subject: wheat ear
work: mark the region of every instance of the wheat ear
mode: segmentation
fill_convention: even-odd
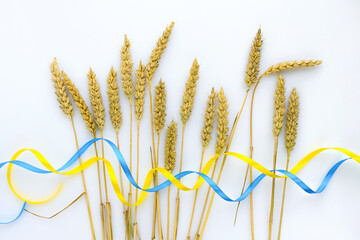
[[[285,144],[287,151],[287,155],[286,170],[288,170],[290,157],[290,152],[293,150],[296,143],[297,134],[298,128],[298,122],[300,110],[299,96],[295,88],[293,88],[289,100],[288,108],[287,111],[285,133]],[[285,195],[286,190],[287,178],[285,178],[284,183],[282,195],[282,202],[281,207],[279,227],[278,236],[278,240],[280,240],[282,223],[284,207]]]
[[[258,77],[260,64],[261,54],[261,50],[263,42],[262,37],[261,29],[259,29],[253,41],[253,46],[252,44],[251,50],[249,54],[249,58],[247,68],[245,74],[245,82],[248,88],[249,88],[255,83],[256,83]]]
[[[174,25],[173,21],[169,26],[167,26],[162,35],[158,40],[156,46],[152,51],[149,61],[146,67],[146,77],[148,82],[152,82],[151,81],[159,65],[159,62],[163,53],[165,50],[171,34],[172,29]]]
[[[79,150],[78,140],[77,139],[77,135],[73,119],[73,108],[70,102],[70,100],[67,94],[65,85],[61,78],[61,74],[58,66],[56,58],[55,57],[53,63],[51,63],[50,68],[52,74],[52,78],[51,78],[54,84],[55,92],[56,96],[58,97],[57,99],[60,105],[60,108],[63,112],[66,115],[70,118],[73,131],[76,145],[77,151]],[[92,234],[92,238],[95,240],[95,232],[92,217],[89,198],[88,197],[87,188],[84,174],[83,170],[81,171],[82,181],[84,189],[88,213],[90,224]],[[79,158],[80,166],[82,165],[82,160],[80,156]]]
[[[145,86],[146,82],[145,75],[145,67],[142,63],[140,60],[139,66],[135,73],[136,76],[135,81],[134,101],[135,109],[135,116],[137,120],[137,151],[136,180],[137,184],[139,180],[139,172],[140,144],[140,120],[142,119],[143,115],[143,106],[145,102],[144,98],[145,94]],[[136,235],[138,234],[138,230],[137,215],[138,208],[136,205],[135,207],[134,224],[133,239],[136,239]],[[135,199],[139,198],[138,197],[138,189],[136,188],[135,192],[136,190]],[[139,235],[139,239],[141,238]]]
[[[96,137],[96,128],[95,123],[93,117],[90,113],[89,109],[81,95],[79,91],[74,84],[66,74],[63,70],[61,74],[65,84],[75,103],[78,108],[83,119],[87,127],[87,128],[94,138]]]
[[[159,39],[155,47],[152,52],[148,63],[146,67],[145,74],[148,85],[150,109],[151,132],[153,149],[152,154],[154,163],[154,167],[157,167],[156,153],[155,148],[154,126],[153,117],[152,101],[151,88],[151,82],[156,71],[159,65],[160,60],[163,53],[169,40],[172,29],[174,25],[173,21],[165,30],[162,35]],[[155,229],[156,215],[158,219],[158,223],[159,239],[162,240],[163,238],[161,226],[160,204],[158,191],[155,193],[154,210],[154,214],[152,230],[152,239],[155,239]],[[155,186],[157,183],[157,171],[155,174]]]
[[[50,69],[52,74],[52,78],[50,79],[54,82],[55,93],[57,97],[57,101],[59,102],[60,106],[60,108],[63,112],[66,115],[71,119],[72,119],[73,113],[73,108],[70,102],[70,100],[66,92],[66,88],[64,83],[61,79],[61,75],[56,58],[55,57],[53,63],[51,63]]]
[[[208,98],[205,111],[204,119],[204,123],[203,127],[201,131],[201,137],[202,147],[201,158],[199,166],[199,173],[201,170],[204,157],[204,153],[206,148],[209,144],[212,138],[211,134],[212,134],[214,126],[216,114],[216,108],[215,101],[216,103],[217,94],[214,89],[213,87]],[[190,240],[190,234],[194,215],[197,199],[198,193],[198,189],[196,189],[193,206],[190,220],[188,232],[187,239]]]
[[[166,110],[166,93],[165,84],[161,79],[158,84],[155,88],[154,110],[154,126],[155,130],[159,137],[159,135],[165,124]]]
[[[278,141],[278,137],[282,129],[284,124],[285,110],[285,82],[281,75],[279,74],[275,93],[274,102],[273,128],[274,142],[273,170],[275,174],[277,157]],[[271,203],[270,207],[269,224],[269,240],[271,240],[272,231],[273,217],[274,206],[275,190],[275,178],[272,179]]]
[[[224,91],[222,87],[218,95],[218,102],[219,106],[217,110],[218,121],[217,128],[217,138],[215,150],[217,154],[221,154],[224,150],[225,147],[228,140],[228,133],[229,129],[228,125],[229,121],[228,119],[229,111],[229,106],[227,98]],[[213,191],[209,204],[204,221],[202,226],[200,235],[197,234],[197,238],[201,239],[204,233],[209,215],[211,210],[213,201],[215,194]],[[218,184],[221,176],[226,159],[224,158],[220,169],[217,177],[216,184]],[[212,177],[213,179],[218,160],[215,161]],[[208,189],[207,197],[205,201],[204,207],[206,207],[208,196],[210,189]],[[201,217],[199,225],[201,223],[202,217]],[[227,148],[226,152],[229,149]]]
[[[109,105],[109,109],[110,119],[114,128],[116,132],[117,134],[119,130],[122,123],[122,116],[120,103],[119,88],[117,80],[117,72],[113,69],[115,68],[111,67],[107,80],[107,90]]]

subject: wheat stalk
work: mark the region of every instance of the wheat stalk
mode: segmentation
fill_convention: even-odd
[[[169,40],[170,35],[175,22],[172,22],[165,30],[162,35],[159,39],[155,47],[152,52],[148,63],[146,67],[145,73],[146,79],[148,86],[150,105],[150,111],[151,131],[153,151],[152,150],[154,165],[154,167],[157,167],[156,153],[155,148],[154,125],[153,118],[152,100],[151,89],[151,82],[154,75],[159,65],[159,62]],[[152,239],[155,239],[155,228],[156,216],[157,214],[158,220],[159,239],[161,240],[163,239],[161,225],[160,205],[159,196],[158,192],[155,193],[154,210],[154,214],[152,232]],[[157,173],[155,173],[155,184],[157,184]]]
[[[180,167],[179,172],[183,171],[182,170],[183,152],[184,140],[184,136],[186,124],[188,121],[191,115],[195,100],[195,96],[196,92],[197,82],[199,78],[199,66],[196,57],[193,62],[192,66],[190,70],[190,75],[185,85],[185,91],[183,95],[183,102],[180,108],[180,113],[182,124],[181,148],[180,157]],[[180,199],[179,195],[180,193],[180,189],[177,190],[176,207],[174,227],[173,238],[175,240],[177,236],[178,223],[179,215],[179,209]]]
[[[229,105],[225,93],[222,87],[218,95],[218,102],[219,106],[217,110],[218,121],[217,128],[217,140],[215,150],[217,154],[221,154],[224,150],[224,146],[225,148],[228,138],[228,130],[229,130],[228,126],[229,120],[228,121],[229,109]],[[202,221],[203,213],[200,219],[199,226],[197,232],[196,238],[201,239],[204,233],[207,222],[211,209],[213,201],[215,194],[213,191],[209,204],[201,231],[199,236],[199,229]],[[217,177],[216,184],[219,183],[222,172],[225,162],[226,158],[224,158],[220,169]],[[207,198],[206,196],[203,212],[205,211],[210,190],[208,187]],[[211,178],[215,177],[214,176],[215,170],[217,165],[218,159],[215,162]],[[233,136],[230,134],[230,138]],[[229,144],[226,150],[228,150]],[[240,114],[236,117],[238,118]],[[229,139],[229,143],[230,141],[231,139]],[[233,128],[234,130],[234,125]]]
[[[249,54],[249,58],[247,68],[245,74],[245,82],[248,88],[250,88],[257,80],[259,72],[260,61],[261,57],[261,50],[263,42],[262,37],[261,29],[259,29],[253,41],[253,46],[252,44],[251,50]]]
[[[122,116],[120,102],[119,90],[119,86],[117,80],[117,72],[113,69],[115,68],[111,67],[107,80],[107,92],[108,96],[109,108],[110,119],[112,123],[113,128],[115,129],[118,149],[119,149],[119,130],[122,123]],[[119,164],[120,182],[120,190],[123,195],[124,193],[124,189],[122,175],[122,170],[120,165]],[[125,206],[123,203],[123,208],[124,218],[126,230],[128,230],[127,220],[127,216]],[[126,237],[126,232],[125,235]]]
[[[287,115],[285,131],[285,145],[287,150],[287,154],[286,171],[288,170],[290,157],[290,153],[294,148],[296,142],[297,134],[298,122],[300,110],[299,96],[297,93],[296,88],[293,88],[289,99],[289,103],[287,111]],[[284,207],[285,195],[287,180],[285,177],[284,182],[282,197],[282,200],[280,218],[279,228],[278,235],[278,240],[280,240],[281,232],[282,222]]]
[[[285,82],[281,75],[279,74],[275,93],[274,102],[273,128],[274,140],[274,149],[273,166],[273,170],[275,174],[277,157],[278,141],[278,137],[283,127],[285,114]],[[271,240],[272,229],[273,217],[274,204],[275,192],[275,178],[272,178],[272,183],[271,200],[269,220],[269,240]]]
[[[177,131],[177,125],[173,120],[168,127],[166,132],[165,149],[165,169],[171,173],[172,173],[175,167],[176,157],[176,151]],[[169,185],[168,191],[167,206],[168,204],[167,213],[167,240],[169,240],[169,230],[170,210],[170,187]]]
[[[206,106],[204,118],[204,124],[201,133],[202,151],[201,156],[201,160],[199,166],[199,172],[201,171],[204,155],[205,150],[206,148],[209,144],[212,138],[211,134],[212,134],[214,126],[216,114],[216,108],[215,101],[216,103],[217,94],[214,89],[213,87],[209,96],[208,95],[208,100]],[[198,193],[198,189],[196,189],[193,206],[189,226],[187,239],[190,240],[190,235],[193,218],[194,215],[197,198]]]
[[[94,113],[95,122],[99,128],[101,138],[103,139],[103,130],[105,122],[105,108],[104,108],[100,89],[100,85],[96,79],[96,76],[91,67],[87,75],[89,88],[89,92],[91,103]],[[112,234],[111,211],[111,203],[109,202],[107,184],[106,175],[105,164],[103,161],[103,177],[105,193],[106,201],[106,207],[103,213],[107,219],[105,226],[107,223],[107,233],[109,240],[112,240],[113,232]],[[104,142],[105,141],[101,140],[102,154],[102,158],[105,159],[104,150]]]
[[[136,180],[137,184],[139,180],[139,167],[140,149],[139,151],[140,145],[140,120],[142,119],[143,113],[143,106],[145,102],[144,99],[145,91],[145,87],[146,81],[144,71],[145,73],[145,67],[140,60],[139,66],[135,73],[136,77],[135,82],[134,100],[135,110],[135,116],[137,120],[137,161]],[[134,227],[133,235],[133,239],[136,239],[136,237],[138,233],[137,212],[138,208],[135,205]],[[136,188],[135,200],[136,199],[138,198],[138,189]],[[139,238],[140,240],[140,235]]]
[[[130,143],[129,147],[130,151],[129,163],[130,167],[130,172],[132,172],[132,123],[133,119],[132,108],[132,97],[134,89],[132,79],[132,69],[133,65],[131,57],[130,50],[131,45],[129,40],[128,39],[126,34],[124,38],[124,43],[121,49],[121,65],[120,65],[122,80],[123,90],[129,101],[130,121],[130,137],[129,139]],[[132,202],[132,185],[133,184],[129,183],[129,187],[128,200],[131,205]],[[129,222],[128,224],[128,228],[131,229],[131,207],[128,207],[128,218]],[[129,230],[128,235],[128,239],[130,239],[130,232]]]
[[[78,143],[77,136],[73,119],[73,108],[70,102],[70,100],[67,94],[65,85],[64,83],[61,79],[61,75],[57,62],[56,58],[55,57],[53,63],[51,63],[50,68],[52,74],[52,78],[50,79],[54,82],[55,93],[58,98],[57,99],[60,105],[60,108],[63,112],[66,115],[70,118],[73,131],[76,145],[77,151],[79,151],[79,147]],[[95,240],[95,232],[92,217],[89,198],[88,196],[86,183],[84,173],[82,169],[81,171],[82,181],[86,200],[87,208],[90,224],[92,234],[92,238]],[[82,165],[82,160],[80,156],[79,158],[80,166]]]

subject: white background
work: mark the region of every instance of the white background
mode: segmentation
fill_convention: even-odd
[[[271,65],[282,61],[308,59],[323,59],[323,64],[317,68],[284,72],[288,96],[293,86],[297,88],[301,98],[301,112],[298,141],[292,155],[291,166],[315,148],[331,146],[344,147],[360,154],[358,139],[360,135],[358,104],[360,100],[359,86],[360,47],[359,43],[360,1],[346,1],[165,1],[4,1],[0,1],[0,62],[1,130],[0,151],[1,161],[7,161],[19,148],[36,148],[56,167],[65,163],[75,150],[72,130],[68,118],[59,110],[50,77],[49,65],[56,56],[60,65],[77,85],[89,105],[86,74],[91,66],[97,75],[102,87],[102,94],[106,94],[106,77],[111,66],[119,70],[121,46],[126,32],[132,44],[132,55],[136,68],[140,59],[147,63],[151,51],[166,25],[175,20],[175,26],[169,43],[154,78],[154,85],[162,78],[167,83],[168,99],[167,121],[178,120],[184,84],[194,57],[198,58],[201,68],[195,107],[186,130],[183,170],[198,169],[201,142],[199,136],[207,95],[213,85],[218,89],[223,86],[230,102],[230,123],[239,109],[245,93],[244,74],[251,42],[257,30],[261,25],[264,40],[261,72]],[[282,239],[359,239],[360,166],[350,160],[335,175],[329,186],[321,195],[308,195],[292,183],[288,184]],[[71,208],[52,220],[39,219],[26,213],[14,224],[0,226],[1,239],[91,239],[85,201],[82,199]],[[82,192],[81,177],[38,176],[16,168],[14,172],[15,185],[27,196],[37,199],[49,196],[61,181],[66,185],[57,198],[46,204],[27,206],[29,210],[48,216],[65,206]],[[272,104],[276,75],[264,78],[257,91],[254,114],[254,159],[270,169],[272,163],[273,142],[272,129]],[[216,196],[204,239],[250,239],[249,200],[245,200],[241,206],[237,226],[232,226],[236,204],[225,202]],[[256,239],[266,239],[271,182],[267,177],[254,191]],[[298,174],[311,187],[316,188],[330,167],[345,156],[330,150],[315,159]],[[220,187],[233,198],[238,197],[245,170],[244,163],[231,158],[226,165]],[[9,190],[6,183],[6,172],[4,168],[0,172],[0,220],[5,221],[14,217],[22,204]],[[146,94],[145,114],[142,122],[141,181],[150,168],[149,153],[150,139],[148,94]],[[249,101],[236,132],[231,151],[248,154],[249,136]],[[100,240],[100,226],[97,189],[96,170],[94,166],[85,172],[97,235]],[[151,194],[139,208],[139,225],[142,239],[150,239],[153,198]],[[193,193],[182,193],[179,239],[186,238]],[[121,102],[124,121],[120,131],[123,155],[128,156],[129,113],[127,100],[121,91]],[[114,239],[123,239],[122,206],[110,190],[113,214]],[[77,110],[75,110],[75,123],[81,145],[91,138]],[[280,135],[278,167],[285,168],[284,134]],[[281,185],[279,180],[276,199],[274,236],[277,235]],[[115,141],[114,131],[107,117],[105,137]],[[163,211],[162,221],[166,222],[166,190],[161,192]],[[23,154],[20,159],[39,166],[30,154]],[[214,146],[214,140],[206,153],[207,158],[212,157]],[[199,204],[203,202],[206,186],[201,188]],[[191,186],[196,178],[190,176],[183,181]],[[198,206],[193,229],[197,226],[200,210]],[[107,157],[115,164],[112,153],[107,149]],[[175,204],[175,188],[173,188],[171,204]],[[91,149],[85,157],[95,156]]]

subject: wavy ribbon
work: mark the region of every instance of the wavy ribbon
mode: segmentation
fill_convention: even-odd
[[[172,184],[184,191],[189,191],[199,188],[205,180],[213,190],[223,199],[230,202],[236,202],[244,200],[262,180],[266,176],[278,178],[283,178],[288,177],[296,183],[301,188],[306,192],[311,194],[323,192],[333,175],[343,162],[351,158],[360,163],[360,156],[348,150],[341,148],[322,148],[314,151],[307,155],[296,164],[290,171],[280,170],[275,170],[285,175],[282,176],[275,174],[258,163],[242,154],[230,152],[224,153],[220,155],[216,155],[207,162],[201,172],[191,171],[184,171],[174,176],[163,168],[159,168],[151,169],[147,174],[143,188],[136,183],[121,153],[114,143],[106,139],[97,138],[89,141],[85,144],[72,156],[70,160],[57,170],[53,168],[41,153],[33,149],[23,149],[14,154],[10,161],[1,163],[0,168],[6,164],[9,164],[7,175],[9,185],[14,194],[25,202],[21,211],[17,218],[7,223],[13,222],[19,218],[23,211],[27,202],[36,204],[48,201],[57,195],[62,186],[62,184],[52,196],[44,200],[37,201],[28,199],[24,197],[15,190],[11,180],[11,170],[14,164],[30,171],[42,174],[55,173],[65,175],[71,175],[76,174],[98,161],[104,161],[108,173],[115,192],[120,201],[126,205],[130,206],[121,193],[114,170],[110,162],[105,159],[95,157],[88,160],[81,165],[69,171],[64,171],[76,162],[83,153],[96,141],[103,140],[108,143],[113,150],[128,180],[137,188],[142,190],[139,198],[133,206],[141,204],[144,200],[148,192],[156,192]],[[262,173],[253,181],[240,197],[236,199],[232,199],[228,197],[212,179],[206,176],[214,162],[222,155],[229,155],[237,158],[247,163]],[[302,181],[295,175],[298,172],[312,159],[321,152],[332,149],[336,150],[350,157],[340,161],[333,166],[327,174],[317,190],[313,190]],[[43,170],[21,161],[16,160],[24,151],[31,151],[34,155],[47,170]],[[189,188],[182,184],[179,179],[190,174],[196,174],[200,176],[193,187]],[[164,175],[168,180],[152,188],[150,187],[154,171],[157,171]]]

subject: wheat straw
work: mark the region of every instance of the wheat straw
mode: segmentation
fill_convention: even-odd
[[[73,108],[70,102],[70,100],[66,92],[65,83],[61,80],[61,76],[56,59],[55,57],[53,61],[55,62],[51,63],[50,69],[52,74],[52,80],[54,84],[55,92],[58,101],[60,105],[60,108],[63,112],[66,115],[70,118],[74,134],[77,151],[79,151],[79,147],[77,138],[77,134],[75,128],[73,118]],[[86,200],[87,208],[90,224],[92,234],[92,238],[95,240],[95,232],[93,224],[89,198],[88,199],[87,188],[85,178],[83,170],[81,170],[82,181],[84,189],[84,192]],[[67,207],[66,208],[49,218],[55,217],[58,214],[65,210]],[[82,164],[82,160],[79,156],[80,167]],[[73,204],[71,203],[68,207]],[[79,195],[78,199],[81,197]]]
[[[277,156],[278,142],[278,137],[283,127],[285,114],[285,82],[281,75],[279,74],[275,93],[274,104],[273,126],[274,144],[273,170],[275,174]],[[269,223],[269,238],[267,239],[271,240],[272,231],[273,217],[274,206],[275,190],[275,178],[272,178],[271,204],[270,208]]]
[[[143,106],[145,102],[144,100],[145,92],[145,87],[146,81],[144,72],[145,68],[141,61],[140,60],[139,66],[135,73],[136,77],[135,82],[134,100],[135,110],[135,116],[137,120],[137,154],[136,181],[138,184],[139,178],[139,173],[140,145],[140,120],[142,119],[143,115]],[[137,212],[138,208],[139,207],[135,206],[134,227],[133,235],[133,239],[136,239],[136,237],[138,233]],[[138,198],[138,189],[136,188],[135,200],[136,199]],[[139,238],[140,240],[140,235]]]
[[[201,133],[202,151],[201,156],[201,160],[199,166],[199,172],[201,171],[204,155],[205,150],[206,148],[209,144],[212,138],[211,134],[212,134],[214,126],[216,114],[216,108],[215,101],[216,103],[217,94],[214,90],[214,88],[213,87],[209,96],[208,95],[208,100],[206,106],[204,118],[204,124]],[[190,220],[187,239],[190,240],[190,236],[192,224],[193,219],[195,210],[198,193],[198,189],[196,189],[193,206]]]
[[[152,52],[148,63],[146,67],[145,73],[146,79],[148,86],[150,105],[150,111],[151,131],[153,151],[152,153],[153,155],[154,167],[157,167],[156,160],[155,142],[154,131],[153,114],[152,103],[151,86],[151,82],[154,75],[159,65],[159,62],[169,40],[170,35],[175,22],[172,22],[165,30],[162,35],[159,39],[155,47]],[[158,222],[159,238],[161,240],[163,239],[161,225],[160,205],[159,196],[158,192],[155,193],[154,210],[154,214],[152,232],[152,239],[155,239],[155,230],[156,214],[158,218]],[[157,173],[155,173],[155,185],[157,180]]]
[[[293,150],[296,143],[298,123],[300,109],[299,98],[299,97],[294,87],[289,98],[289,103],[287,111],[287,115],[285,131],[285,145],[287,150],[287,154],[286,171],[288,170],[290,157],[290,152]],[[280,240],[282,223],[284,207],[285,195],[287,180],[285,177],[284,182],[282,197],[282,202],[281,206],[280,219],[278,235],[278,240]]]
[[[103,139],[103,131],[105,123],[105,107],[104,109],[101,93],[100,86],[97,80],[96,81],[96,76],[91,67],[87,75],[89,86],[89,92],[91,103],[94,113],[95,122],[99,129],[101,138]],[[109,240],[112,240],[113,232],[112,234],[111,211],[111,205],[109,201],[106,177],[105,163],[102,161],[103,170],[103,174],[104,186],[106,201],[106,207],[102,206],[103,210],[102,211],[107,220],[103,225],[107,225],[107,235]],[[105,159],[104,150],[104,142],[105,141],[101,140],[102,154],[102,158]]]
[[[218,121],[217,128],[217,140],[215,149],[217,154],[221,154],[224,150],[224,146],[225,148],[228,138],[228,130],[229,130],[228,126],[229,120],[228,121],[229,110],[229,105],[225,94],[222,87],[218,95],[218,100],[219,106],[217,110]],[[201,231],[199,236],[199,229],[202,221],[203,213],[200,219],[199,226],[197,231],[196,238],[201,239],[204,233],[207,222],[211,209],[213,201],[215,195],[215,191],[212,194]],[[217,177],[216,184],[220,183],[219,182],[226,159],[224,158],[220,169]],[[203,212],[205,211],[210,190],[208,187],[208,192],[205,201]],[[215,162],[213,171],[211,179],[213,178],[218,160],[218,158]],[[240,112],[235,120],[232,131],[233,133],[234,126],[237,121],[238,117],[240,116],[241,112]],[[228,143],[226,150],[227,151],[230,145]],[[230,135],[229,143],[230,143],[232,135]]]
[[[130,172],[132,172],[132,122],[133,120],[132,115],[133,117],[132,110],[132,98],[134,89],[132,79],[132,70],[133,64],[131,58],[130,49],[131,45],[126,35],[125,35],[124,39],[124,43],[121,49],[121,67],[120,65],[122,80],[123,90],[129,101],[130,121],[130,136],[129,140],[130,142],[129,149],[130,153],[129,162],[130,168]],[[129,183],[129,187],[128,200],[131,205],[132,202],[132,185],[133,184]],[[128,211],[129,229],[131,229],[131,219],[132,221],[131,212],[131,207],[128,207]],[[130,234],[129,236],[130,232],[128,234],[128,239],[130,239]]]
[[[190,75],[185,85],[185,91],[183,95],[183,102],[180,108],[180,113],[182,124],[181,148],[180,157],[180,167],[179,172],[183,171],[182,170],[183,152],[184,140],[184,136],[186,124],[188,121],[191,115],[195,100],[195,96],[196,92],[197,82],[199,78],[199,66],[196,57],[193,62],[192,66],[190,70]],[[176,240],[177,236],[178,223],[179,215],[179,209],[180,199],[179,195],[181,190],[179,188],[177,191],[175,219],[174,226],[173,239]]]

